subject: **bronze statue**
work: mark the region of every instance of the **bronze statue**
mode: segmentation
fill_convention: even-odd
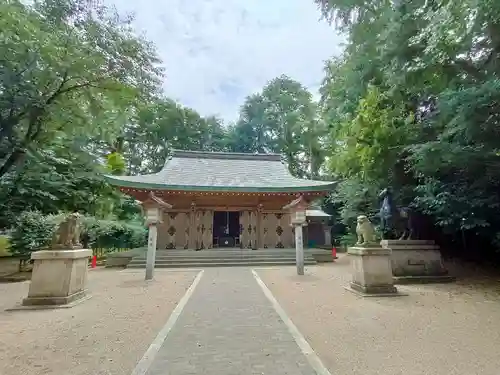
[[[77,213],[71,213],[64,218],[59,224],[52,238],[50,249],[78,249],[82,248],[80,241],[80,215]]]
[[[380,214],[382,237],[385,239],[390,239],[390,237],[394,237],[400,240],[407,240],[414,239],[413,216],[412,210],[408,207],[397,207],[394,202],[392,188],[388,187],[381,191],[378,198],[383,200],[382,201],[379,213]]]

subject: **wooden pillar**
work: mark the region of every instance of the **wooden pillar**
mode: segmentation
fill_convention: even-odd
[[[189,236],[188,247],[191,249],[196,249],[197,228],[196,227],[196,205],[193,201],[193,203],[191,203],[191,207],[189,219]]]
[[[268,238],[269,214],[267,213],[261,212],[261,221],[262,241],[262,248],[266,248],[270,245],[267,244],[269,243]]]
[[[204,210],[202,212],[200,226],[201,235],[200,248],[203,249],[211,249],[213,242],[213,210]]]
[[[263,205],[259,204],[257,208],[256,226],[257,238],[256,248],[258,249],[263,248],[263,222],[262,217]]]
[[[250,212],[251,217],[250,219],[251,229],[252,227],[251,236],[251,246],[253,250],[256,250],[258,245],[257,244],[258,239],[259,235],[257,228],[257,217],[258,211],[254,210]]]
[[[175,249],[176,245],[176,239],[175,220],[176,216],[177,216],[175,212],[171,212],[167,211],[165,212],[166,222],[166,227],[165,225],[166,232],[163,234],[167,236],[166,247],[166,249]],[[171,231],[172,227],[174,230]]]
[[[240,226],[241,230],[240,241],[241,248],[245,249],[247,248],[251,248],[251,234],[252,230],[251,225],[251,212],[249,211],[241,211],[240,216]]]
[[[196,250],[200,250],[201,248],[202,233],[201,232],[201,210],[196,210],[195,213],[195,225],[194,227],[195,231],[194,235],[195,241],[195,245],[194,249]]]
[[[243,239],[244,239],[243,236],[244,227],[243,223],[244,211],[239,211],[239,245],[242,250],[244,248]]]

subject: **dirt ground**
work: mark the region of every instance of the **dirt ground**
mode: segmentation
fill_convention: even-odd
[[[306,268],[306,276],[296,276],[294,267],[256,270],[260,276],[320,357],[333,374],[372,375],[420,375],[424,374],[471,375],[498,375],[500,366],[500,278],[479,268],[455,264],[449,265],[451,273],[459,277],[456,283],[398,287],[409,296],[394,298],[361,298],[343,289],[350,279],[348,257],[341,255],[336,263]],[[20,302],[27,294],[29,282],[0,284],[0,374],[5,375],[91,375],[129,375],[170,315],[176,305],[196,276],[197,271],[181,270],[157,270],[154,283],[145,283],[143,271],[99,269],[89,271],[89,289],[92,295],[91,299],[71,309],[8,312],[4,310]]]
[[[171,313],[196,276],[197,271],[170,271],[156,270],[155,281],[150,283],[144,282],[144,270],[135,272],[99,269],[89,271],[89,288],[92,298],[70,309],[26,311],[4,311],[18,303],[27,295],[29,282],[0,284],[0,375],[60,375],[64,374],[79,375],[129,375],[137,363],[168,319]]]
[[[390,298],[361,298],[344,289],[350,280],[348,257],[342,254],[337,263],[306,268],[306,276],[298,277],[294,267],[275,269],[260,269],[258,273],[295,324],[333,374],[372,375],[406,375],[439,374],[498,375],[500,366],[498,351],[500,347],[500,279],[493,274],[485,274],[479,269],[457,265],[448,265],[451,273],[460,277],[456,283],[397,287],[409,296]]]

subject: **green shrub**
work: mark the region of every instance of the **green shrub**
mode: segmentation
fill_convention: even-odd
[[[92,217],[83,217],[81,224],[81,241],[85,248],[98,249],[100,253],[118,250],[137,248],[147,245],[147,230],[144,226],[120,221],[102,220],[98,220]],[[45,248],[49,245],[57,225],[67,214],[45,216],[38,212],[27,211],[21,214],[14,223],[10,241],[10,253],[23,259],[29,259],[32,252]]]
[[[82,242],[88,247],[95,249],[129,249],[144,246],[147,242],[147,230],[144,226],[117,221],[103,220],[98,220],[92,217],[88,217],[83,219],[83,225]]]
[[[50,244],[51,239],[55,229],[56,221],[54,220],[55,216],[47,216],[35,211],[26,211],[19,215],[15,221],[14,224],[10,240],[10,251],[12,255],[28,258],[33,251],[37,251],[46,247]]]
[[[339,238],[339,242],[341,246],[345,248],[350,247],[355,245],[357,241],[357,237],[356,234],[350,233],[343,235]]]

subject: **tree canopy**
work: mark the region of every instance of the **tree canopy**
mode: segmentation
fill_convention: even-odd
[[[324,17],[340,26],[349,38],[344,54],[327,62],[322,89],[321,111],[331,130],[329,140],[336,156],[329,165],[330,172],[343,181],[333,198],[342,204],[344,220],[352,220],[358,210],[368,207],[375,208],[374,193],[383,186],[392,185],[400,192],[400,201],[413,206],[430,216],[434,223],[455,239],[460,239],[463,231],[477,242],[498,246],[499,232],[500,177],[499,102],[500,4],[493,1],[370,1],[317,0]]]
[[[260,91],[250,94],[241,105],[236,122],[227,124],[215,116],[204,116],[162,94],[163,72],[154,46],[133,31],[130,17],[123,17],[114,9],[83,0],[38,0],[28,3],[15,0],[0,0],[1,27],[0,65],[0,227],[8,227],[19,214],[30,209],[46,214],[75,210],[104,219],[139,220],[140,213],[136,202],[116,191],[104,181],[103,174],[137,174],[158,172],[172,149],[245,152],[280,152],[291,173],[297,177],[338,180],[339,184],[324,206],[349,228],[360,213],[374,216],[378,207],[377,193],[384,187],[393,186],[400,205],[409,205],[422,213],[451,241],[460,242],[465,238],[494,255],[500,245],[500,189],[500,3],[490,0],[453,2],[442,0],[361,1],[357,0],[315,0],[323,16],[346,35],[347,42],[342,53],[326,62],[318,103],[310,91],[299,82],[285,75],[270,80]]]
[[[172,149],[283,153],[292,173],[302,176],[316,174],[322,164],[318,125],[320,121],[310,93],[301,84],[286,76],[275,78],[260,92],[248,97],[242,107],[237,124],[226,126],[221,119],[211,116],[206,117],[164,96],[160,87],[164,78],[154,46],[136,35],[130,25],[131,18],[122,16],[114,9],[83,0],[38,0],[28,4],[14,0],[0,0],[2,35],[0,69],[0,226],[7,229],[23,211],[34,210],[46,215],[64,211],[77,211],[100,218],[134,219],[140,214],[137,203],[118,192],[105,182],[103,174],[130,174],[153,173],[159,171]]]

